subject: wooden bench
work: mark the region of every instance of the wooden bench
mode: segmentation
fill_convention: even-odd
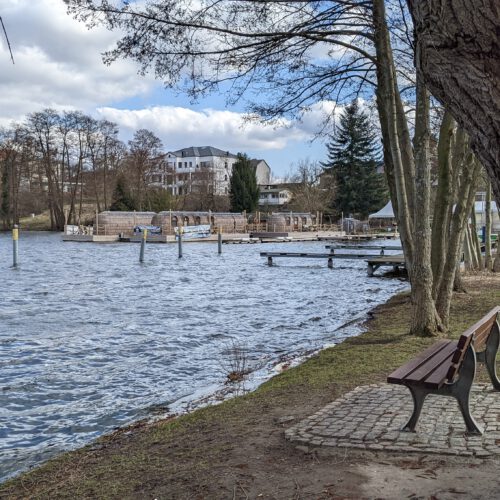
[[[390,374],[386,380],[390,383],[405,385],[410,391],[413,398],[414,406],[413,413],[403,430],[408,431],[414,431],[419,418],[424,401],[428,394],[436,394],[454,397],[457,401],[469,434],[483,434],[470,412],[469,403],[470,392],[476,371],[476,361],[484,362],[495,390],[500,390],[500,382],[496,373],[495,359],[499,348],[500,330],[497,318],[500,307],[496,307],[463,333],[458,341],[446,340],[440,340],[413,359]]]

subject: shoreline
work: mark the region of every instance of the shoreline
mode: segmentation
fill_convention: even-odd
[[[314,349],[282,354],[270,362],[249,372],[240,382],[233,382],[227,381],[222,385],[213,385],[197,389],[191,394],[182,397],[172,402],[161,402],[138,410],[148,415],[133,420],[126,424],[99,436],[88,443],[58,451],[40,462],[21,469],[8,476],[0,482],[0,493],[2,484],[14,480],[20,476],[31,472],[62,455],[87,448],[99,447],[99,440],[111,438],[116,435],[124,434],[160,422],[169,422],[191,414],[202,409],[221,404],[232,399],[247,395],[255,391],[273,377],[289,369],[295,368],[323,350],[332,348],[352,337],[363,333],[363,325],[370,319],[372,312],[382,303],[362,313],[333,330],[332,334],[352,328],[358,332],[341,337]],[[41,456],[48,451],[40,451]],[[401,292],[396,292],[392,297]]]

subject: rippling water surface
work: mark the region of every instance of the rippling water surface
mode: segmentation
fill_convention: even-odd
[[[23,233],[20,243],[20,269],[11,269],[11,241],[7,234],[0,237],[0,480],[48,458],[56,452],[83,444],[108,431],[146,415],[154,405],[171,405],[206,388],[222,384],[221,353],[229,344],[243,344],[252,360],[263,360],[270,365],[285,354],[297,354],[335,341],[341,325],[380,303],[405,286],[399,281],[367,277],[365,261],[340,261],[333,270],[326,269],[326,260],[276,259],[276,267],[268,268],[259,251],[324,251],[324,242],[255,245],[225,245],[220,257],[214,243],[184,244],[184,259],[178,259],[176,245],[147,245],[145,264],[138,263],[139,246],[132,244],[91,244],[63,243],[59,234]]]

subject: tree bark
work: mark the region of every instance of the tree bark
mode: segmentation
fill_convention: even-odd
[[[407,0],[413,17],[418,48],[416,60],[417,67],[425,76],[426,85],[434,97],[441,101],[459,123],[469,134],[473,150],[486,169],[492,183],[492,188],[496,199],[500,201],[500,13],[500,3],[496,0],[426,0]]]
[[[415,212],[414,225],[415,229],[414,238],[415,251],[413,260],[412,277],[412,288],[413,314],[410,332],[422,336],[437,336],[442,329],[437,313],[433,297],[433,277],[431,263],[430,195],[431,182],[430,173],[429,143],[430,135],[430,98],[421,78],[417,75],[416,107],[414,148],[415,152],[415,207],[419,208]]]
[[[485,269],[491,272],[492,264],[491,241],[492,220],[491,213],[491,206],[492,194],[491,185],[489,182],[486,189],[485,210]]]
[[[438,148],[438,183],[432,228],[432,246],[431,257],[433,277],[433,296],[436,297],[440,284],[446,259],[449,230],[450,209],[452,202],[454,185],[453,187],[452,157],[451,147],[454,131],[454,121],[450,113],[445,111],[440,130]]]

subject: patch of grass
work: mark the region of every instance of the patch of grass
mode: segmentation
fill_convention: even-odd
[[[408,296],[402,293],[375,309],[371,319],[365,323],[366,333],[323,351],[307,361],[272,378],[252,393],[176,418],[151,424],[140,424],[101,438],[94,444],[73,452],[66,453],[34,470],[0,485],[0,498],[211,498],[225,497],[226,477],[239,484],[243,467],[250,467],[254,476],[265,475],[270,465],[262,457],[284,464],[280,474],[293,474],[287,467],[284,439],[275,421],[281,416],[291,416],[297,420],[313,413],[325,404],[358,385],[384,381],[388,373],[434,342],[430,339],[412,337],[407,334],[411,315]],[[467,277],[469,293],[455,295],[451,311],[450,336],[456,337],[494,306],[500,303],[500,278],[484,274]],[[485,378],[481,371],[478,378]]]

